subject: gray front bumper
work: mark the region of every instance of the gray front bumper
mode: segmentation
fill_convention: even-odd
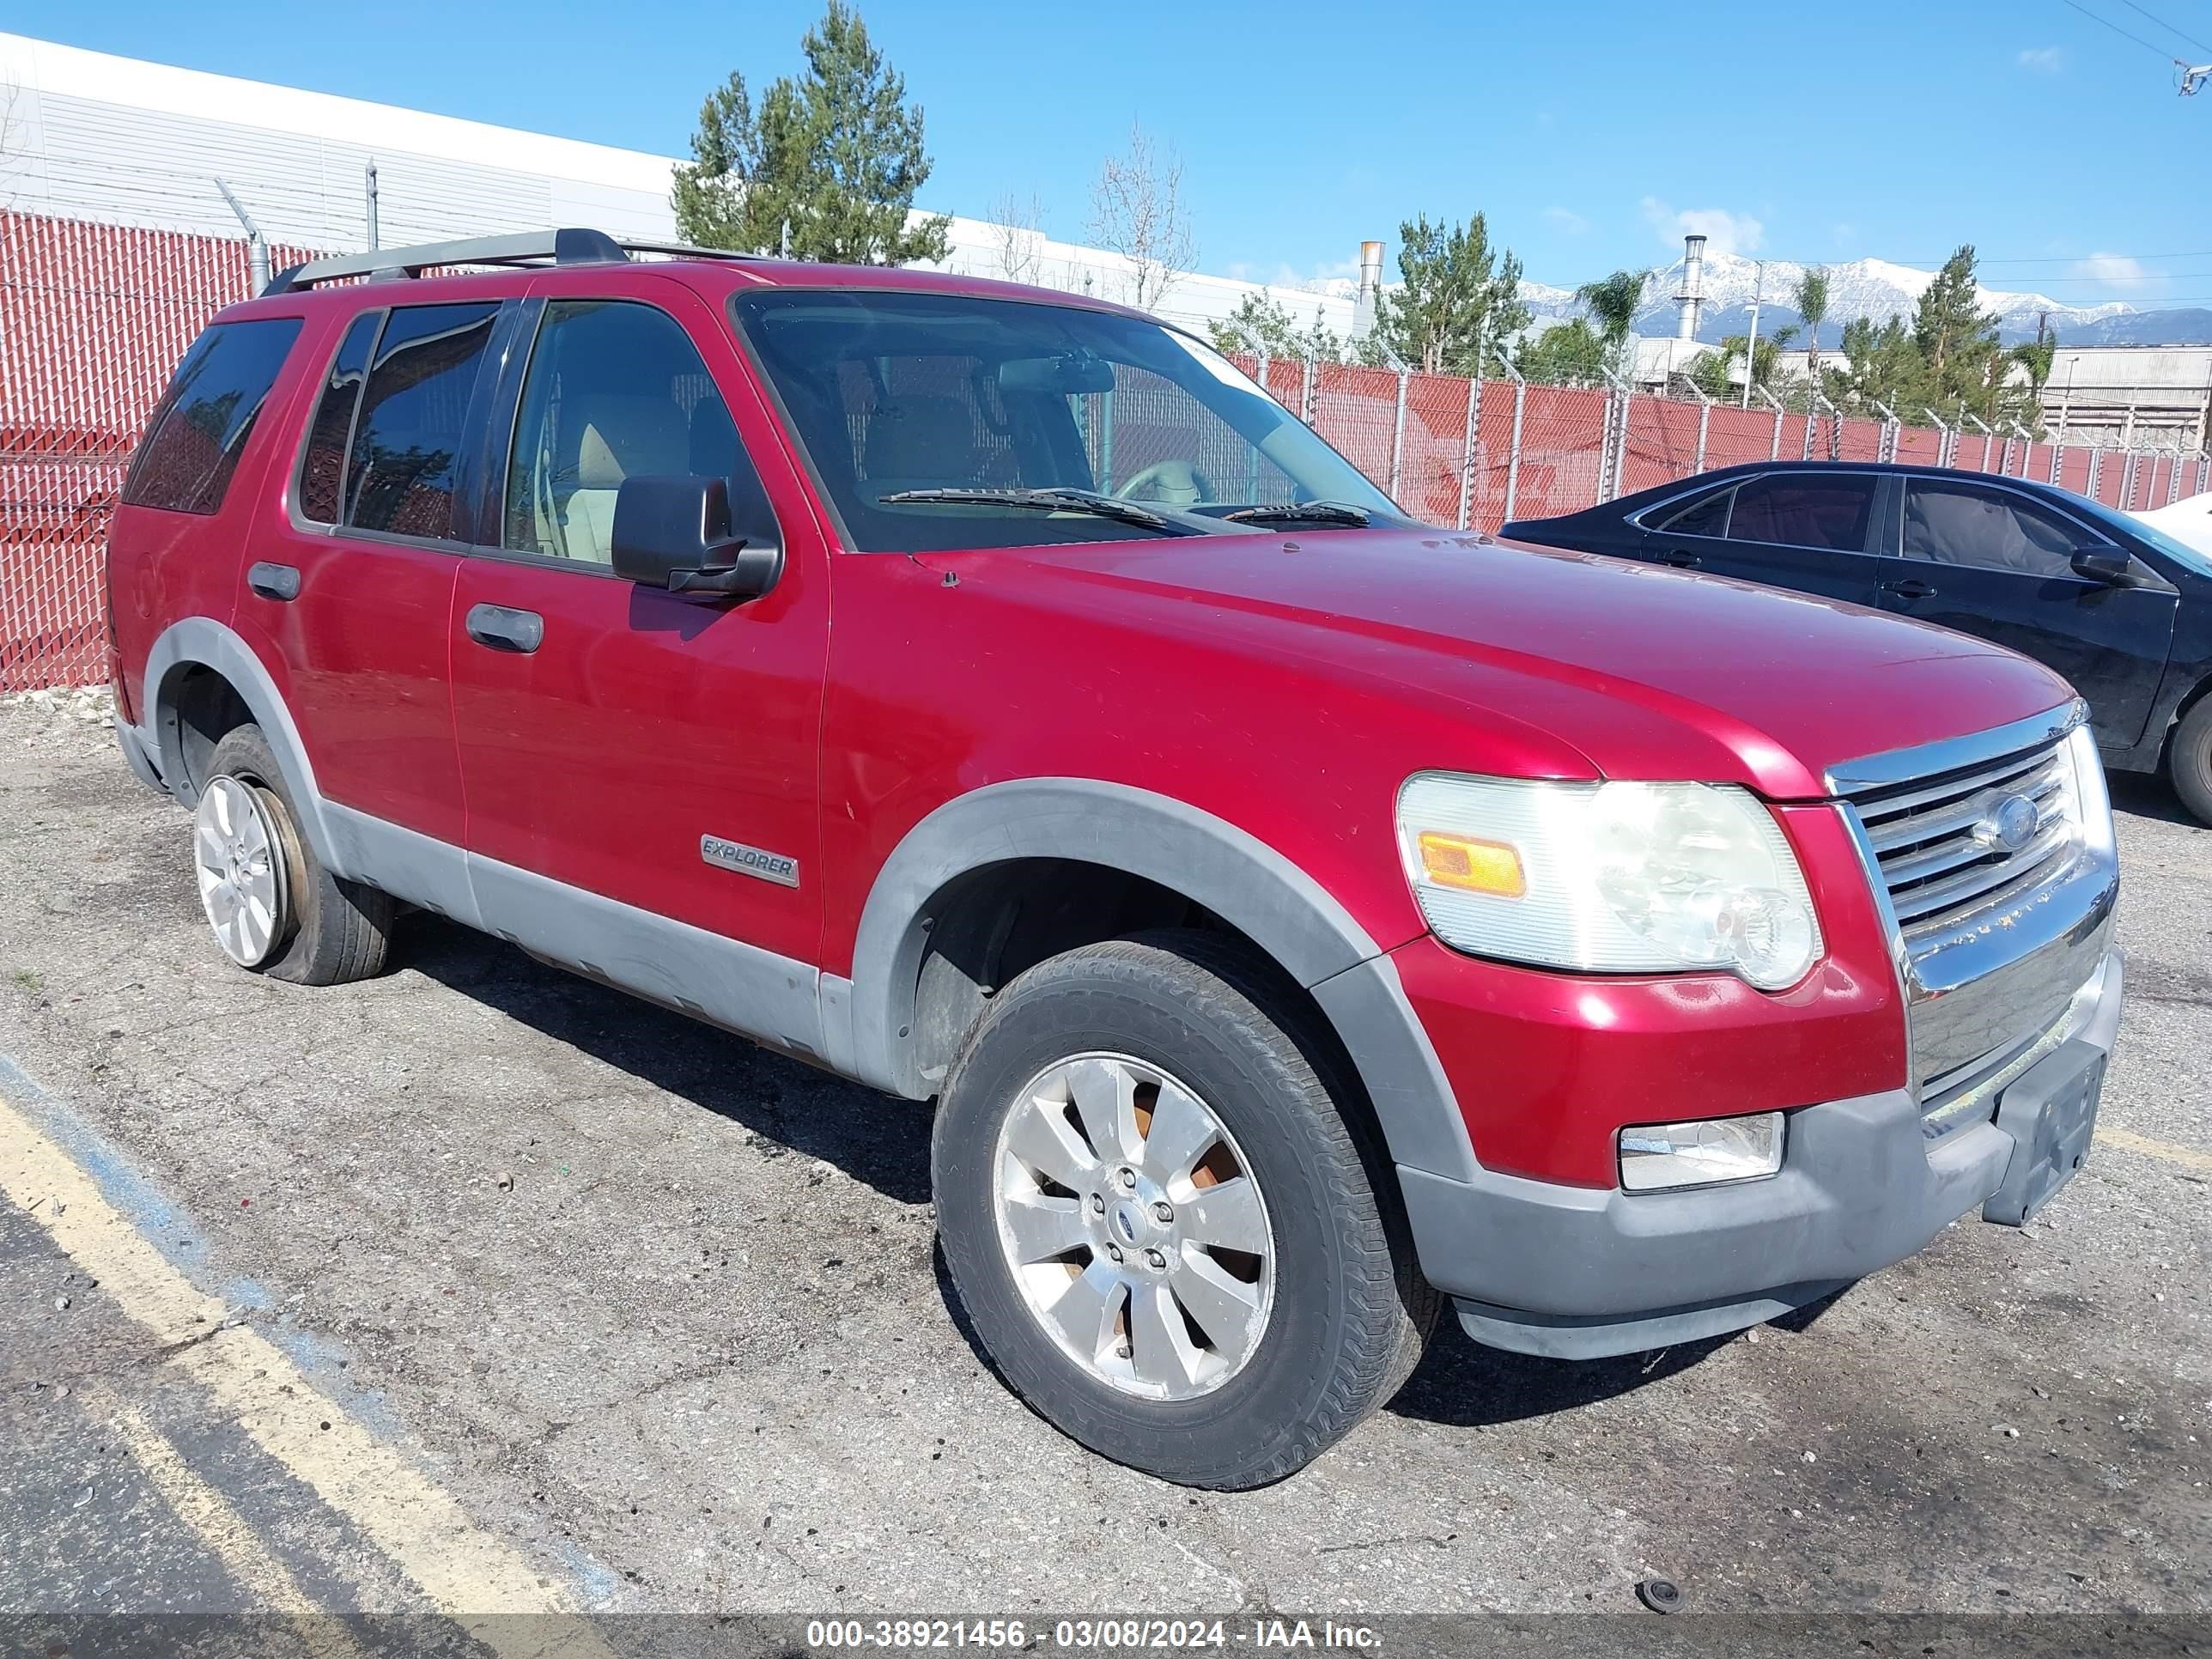
[[[1924,1138],[1919,1103],[1910,1091],[1899,1090],[1809,1106],[1790,1113],[1784,1169],[1767,1180],[1678,1192],[1637,1194],[1571,1187],[1486,1171],[1467,1183],[1401,1166],[1399,1174],[1424,1271],[1453,1297],[1468,1334],[1487,1345],[1555,1358],[1589,1358],[1640,1351],[1743,1328],[1816,1300],[1921,1249],[1944,1225],[1982,1205],[2003,1182],[2015,1142],[1991,1120],[1957,1129],[1936,1142]],[[2109,1054],[2119,1020],[2124,962],[2115,946],[2099,968],[2090,1008],[2075,1039]]]

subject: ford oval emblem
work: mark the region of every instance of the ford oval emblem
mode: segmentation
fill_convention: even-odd
[[[1971,831],[1974,839],[1988,848],[2009,853],[2018,853],[2033,839],[2039,824],[2039,811],[2033,801],[2017,793],[2006,795],[1991,805]]]

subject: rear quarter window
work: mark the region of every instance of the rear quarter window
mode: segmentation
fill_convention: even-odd
[[[204,514],[218,511],[278,373],[301,330],[298,319],[266,319],[214,325],[205,331],[188,352],[153,418],[121,495],[126,505]]]

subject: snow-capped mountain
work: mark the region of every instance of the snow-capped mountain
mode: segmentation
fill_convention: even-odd
[[[2200,313],[2149,312],[2118,301],[2081,307],[2031,292],[2014,292],[1977,286],[1979,307],[1997,315],[2001,338],[2008,342],[2033,338],[2042,318],[2069,343],[2095,343],[2148,337],[2171,343],[2204,335],[2208,318]],[[1711,341],[1744,330],[1755,292],[1759,296],[1762,333],[1773,325],[1799,322],[1791,299],[1806,268],[1791,261],[1766,261],[1762,270],[1754,261],[1739,254],[1708,253],[1705,264],[1699,337]],[[1820,333],[1823,345],[1837,345],[1844,324],[1863,316],[1880,321],[1896,315],[1909,319],[1936,272],[1869,258],[1827,265],[1831,307]],[[1639,333],[1666,336],[1674,331],[1682,272],[1679,263],[1649,274],[1636,326]],[[1572,290],[1524,281],[1522,297],[1539,318],[1572,316],[1577,308]]]

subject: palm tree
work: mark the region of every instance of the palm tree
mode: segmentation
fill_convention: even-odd
[[[1583,285],[1576,290],[1575,298],[1583,304],[1596,325],[1599,335],[1611,350],[1617,351],[1628,335],[1641,304],[1645,283],[1645,272],[1620,269],[1601,280]]]
[[[1820,365],[1820,330],[1828,313],[1830,299],[1828,275],[1823,267],[1808,267],[1802,272],[1795,293],[1796,307],[1804,323],[1808,340],[1808,374],[1814,391],[1824,391]]]

